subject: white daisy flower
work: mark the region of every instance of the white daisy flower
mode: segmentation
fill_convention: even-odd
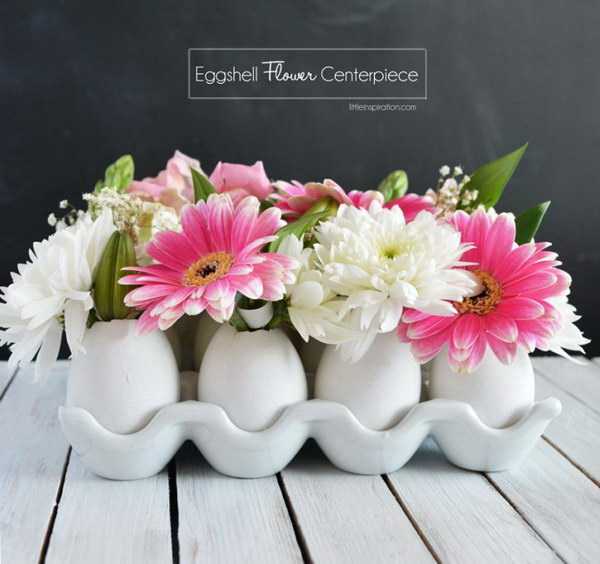
[[[582,333],[575,324],[581,317],[577,315],[575,307],[569,303],[567,296],[559,296],[555,297],[547,298],[547,301],[557,309],[562,319],[562,324],[560,328],[550,340],[548,348],[543,350],[547,350],[579,363],[583,362],[570,356],[564,349],[575,351],[586,354],[582,346],[587,344],[591,341],[584,337]]]
[[[29,251],[30,261],[18,266],[18,273],[12,273],[12,283],[7,287],[1,288],[0,317],[0,344],[11,344],[10,369],[26,365],[37,355],[35,378],[39,382],[45,379],[58,355],[63,328],[63,321],[69,347],[73,356],[82,351],[81,341],[93,302],[91,291],[95,271],[109,236],[115,230],[110,210],[106,210],[95,222],[87,215],[72,225],[61,229],[47,239],[33,244],[33,249]]]
[[[322,273],[315,269],[315,252],[309,248],[303,248],[303,243],[294,235],[286,237],[278,249],[278,252],[291,256],[297,260],[298,266],[294,273],[296,282],[286,285],[286,298],[288,302],[288,312],[291,323],[306,342],[311,337],[327,344],[340,344],[349,340],[358,338],[359,334],[356,330],[348,326],[347,320],[342,319],[339,313],[344,301],[336,296],[334,292],[326,290],[322,283]]]
[[[347,326],[359,330],[361,337],[342,346],[342,357],[356,361],[367,349],[376,334],[392,331],[398,326],[404,306],[435,315],[452,315],[456,313],[450,301],[460,301],[463,297],[480,291],[479,283],[468,271],[454,268],[464,264],[459,260],[468,246],[462,243],[460,235],[451,225],[437,221],[433,215],[424,210],[408,225],[399,206],[388,210],[375,201],[368,210],[341,205],[336,216],[321,224],[314,230],[318,241],[315,247],[317,269],[321,270],[324,288],[345,299],[339,310],[340,317],[345,319]]]

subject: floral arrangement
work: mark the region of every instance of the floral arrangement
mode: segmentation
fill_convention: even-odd
[[[374,190],[345,192],[334,180],[304,183],[269,180],[261,161],[249,166],[219,162],[209,176],[202,170],[200,162],[177,151],[157,177],[134,180],[134,161],[128,155],[111,164],[92,192],[83,195],[86,209],[81,210],[62,200],[63,217],[50,214],[48,221],[57,231],[31,248],[28,262],[19,265],[10,285],[1,289],[0,342],[11,347],[10,366],[24,365],[36,358],[36,379],[43,381],[57,357],[63,332],[73,358],[86,353],[81,342],[87,327],[116,319],[136,319],[139,334],[169,329],[181,318],[206,312],[217,323],[231,323],[239,333],[251,330],[239,310],[257,308],[271,302],[273,314],[265,329],[288,326],[306,341],[310,339],[337,346],[343,359],[354,363],[366,354],[377,335],[396,332],[398,344],[409,343],[415,359],[422,364],[443,353],[454,371],[475,371],[488,350],[503,363],[510,364],[518,350],[544,350],[566,355],[565,349],[580,352],[587,341],[575,325],[578,318],[568,299],[571,280],[547,244],[533,241],[549,201],[516,215],[494,211],[501,195],[524,152],[525,147],[465,175],[461,167],[442,166],[436,188],[409,194],[407,173],[395,170]]]

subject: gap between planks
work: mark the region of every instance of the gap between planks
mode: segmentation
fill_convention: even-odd
[[[62,498],[66,476],[73,448],[69,447],[63,468],[59,485],[53,509],[49,519],[48,524],[38,560],[38,564],[44,564],[47,555],[51,537],[54,527],[58,511],[61,498]]]
[[[588,479],[598,487],[600,487],[600,481],[578,463],[561,448],[551,439],[544,433],[541,438],[552,447],[558,454],[564,458],[575,468],[580,472]],[[566,388],[560,385],[552,379],[546,376],[542,369],[536,367],[536,363],[534,361],[534,371],[536,378],[541,378],[551,386],[555,387],[570,397],[573,401],[582,406],[593,411],[597,411],[594,406],[590,405],[574,394]]]
[[[547,382],[556,387],[572,398],[585,405],[595,412],[600,414],[600,406],[596,401],[592,401],[586,396],[585,391],[586,386],[582,389],[576,391],[564,385],[564,380],[556,379],[548,375],[548,365],[550,362],[559,369],[563,366],[571,364],[570,368],[575,371],[586,371],[582,374],[578,374],[574,381],[576,387],[582,383],[587,384],[586,380],[590,378],[595,378],[588,371],[594,371],[598,380],[596,386],[600,387],[600,357],[596,358],[578,357],[583,358],[584,364],[581,365],[569,362],[568,359],[560,357],[542,356],[532,358],[535,373]],[[536,363],[536,358],[540,361]],[[583,381],[579,379],[583,376]],[[594,397],[598,397],[595,393]]]
[[[179,529],[179,509],[177,487],[177,475],[176,456],[174,456],[167,466],[168,483],[169,493],[169,509],[171,537],[172,560],[173,564],[180,564]]]
[[[433,546],[427,537],[410,511],[406,503],[402,499],[401,495],[394,487],[388,475],[384,473],[381,477],[391,493],[421,539],[423,543],[437,563],[441,564],[442,560],[436,552]]]
[[[179,564],[177,487],[175,459],[169,465],[169,493],[171,513],[171,529],[173,562]],[[277,480],[293,526],[294,531],[304,562],[313,562],[304,538],[282,476],[278,472]],[[66,475],[72,452],[69,447],[64,465],[54,507],[48,523],[48,527],[38,562],[43,564],[45,561],[64,486]],[[381,475],[383,480],[435,560],[440,563],[440,559],[399,495],[394,489],[387,475]],[[544,435],[544,440],[573,466],[582,473],[598,487],[600,483],[582,468],[570,457]],[[483,474],[486,479],[505,500],[520,516],[528,526],[538,533],[536,529],[494,482],[493,478]],[[541,371],[535,370],[538,375],[561,389],[576,401],[586,406],[586,403],[566,389],[547,378]],[[15,371],[8,379],[0,393],[0,400],[2,400],[15,380],[18,371]]]
[[[488,473],[482,473],[481,474],[490,485],[506,502],[520,517],[526,525],[532,529],[543,543],[555,554],[557,558],[564,562],[566,562],[546,540],[543,535],[530,521],[517,506],[503,491],[490,476]]]
[[[0,401],[3,399],[12,383],[13,383],[19,371],[19,367],[13,371],[12,375],[9,376],[5,385],[4,384],[4,388],[0,390]]]
[[[293,528],[294,534],[302,556],[303,562],[307,564],[311,564],[314,562],[310,554],[306,540],[302,532],[301,527],[288,492],[281,472],[276,473],[277,481]]]
[[[593,476],[585,470],[582,466],[577,463],[560,448],[550,439],[543,434],[542,439],[561,455],[573,466],[578,470],[598,487],[600,488],[600,482]]]

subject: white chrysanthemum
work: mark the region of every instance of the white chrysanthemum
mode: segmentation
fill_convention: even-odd
[[[89,312],[93,306],[91,291],[94,273],[108,239],[115,228],[110,210],[105,210],[95,222],[87,214],[73,225],[62,229],[43,241],[34,243],[30,255],[30,262],[18,265],[18,273],[12,273],[12,283],[7,287],[1,288],[0,324],[5,330],[0,332],[0,344],[11,344],[10,369],[28,364],[37,353],[35,375],[36,381],[44,381],[58,355],[63,328],[60,323],[63,319],[68,343],[73,357],[82,350],[81,343]]]
[[[570,356],[564,349],[585,353],[582,346],[590,342],[576,326],[575,322],[579,320],[582,316],[577,315],[575,307],[569,303],[566,295],[548,298],[547,301],[558,310],[563,322],[560,328],[557,332],[550,340],[548,349],[541,349],[550,351],[581,364],[582,362]]]
[[[322,223],[315,230],[318,242],[315,246],[317,266],[322,272],[324,288],[346,299],[339,311],[340,316],[345,317],[352,314],[347,323],[360,329],[361,339],[342,345],[342,357],[356,360],[366,352],[376,333],[390,332],[397,327],[404,307],[409,307],[434,315],[452,315],[456,312],[449,301],[460,301],[465,295],[471,295],[479,289],[478,283],[468,271],[454,268],[463,264],[460,259],[467,246],[461,243],[460,234],[449,224],[438,222],[433,215],[424,210],[408,225],[399,206],[388,210],[375,201],[368,210],[341,205],[337,215]]]
[[[345,300],[338,298],[335,293],[325,288],[322,283],[322,273],[315,269],[315,252],[309,248],[303,248],[303,244],[294,234],[284,239],[277,252],[291,256],[297,260],[298,266],[294,273],[295,277],[295,283],[286,285],[286,298],[288,302],[288,312],[291,322],[305,342],[311,337],[327,344],[339,344],[359,337],[357,331],[348,325],[340,314],[340,310]]]

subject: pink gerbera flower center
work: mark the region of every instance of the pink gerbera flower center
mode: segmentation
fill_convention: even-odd
[[[473,297],[467,297],[461,302],[452,302],[455,308],[459,314],[465,314],[470,313],[484,316],[494,311],[502,301],[503,297],[503,289],[501,284],[488,271],[476,269],[472,272],[478,276],[484,288],[482,292],[478,295]]]
[[[182,279],[183,286],[204,286],[223,278],[229,271],[234,261],[234,255],[224,252],[213,252],[201,258],[192,264],[184,273]]]

